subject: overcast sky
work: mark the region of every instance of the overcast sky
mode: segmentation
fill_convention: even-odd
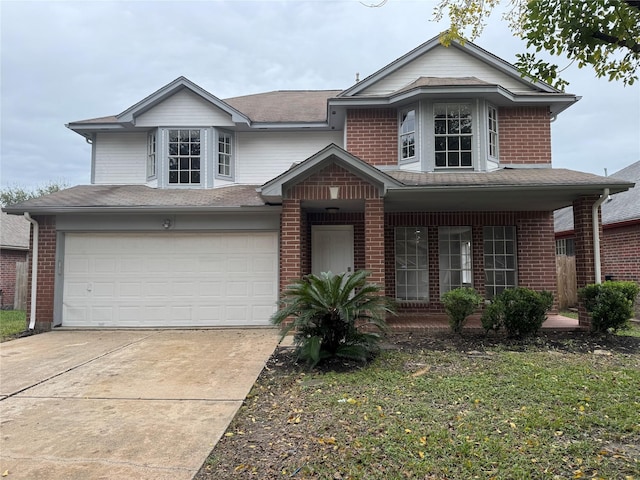
[[[280,1],[132,1],[0,1],[1,30],[1,186],[34,187],[52,181],[73,185],[90,183],[90,147],[82,137],[64,127],[71,121],[118,114],[182,74],[219,98],[285,89],[343,89],[353,85],[357,71],[362,79],[434,36],[448,25],[431,22],[434,0],[390,0],[382,8],[368,8],[356,0]],[[584,98],[559,116],[552,126],[554,166],[602,174],[606,167],[610,174],[640,159],[640,84],[629,87],[595,78],[591,70],[570,66],[563,74],[570,84],[567,90]],[[524,51],[524,44],[513,36],[496,14],[475,44],[512,63],[516,53]]]

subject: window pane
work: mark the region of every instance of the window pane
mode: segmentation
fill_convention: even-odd
[[[461,150],[471,150],[471,137],[469,136],[463,136],[461,137],[460,138],[460,146]]]
[[[189,183],[190,178],[189,173],[188,171],[180,171],[179,174],[179,183],[183,183],[185,184]]]
[[[447,140],[447,148],[450,150],[459,150],[460,148],[460,137],[448,137]]]
[[[199,170],[200,168],[200,158],[198,157],[192,157],[191,160],[191,169],[194,170]]]
[[[436,134],[446,134],[446,121],[444,120],[435,120],[434,125]]]
[[[198,171],[192,171],[191,174],[191,183],[200,183],[200,172]]]
[[[447,133],[451,134],[455,134],[459,133],[459,121],[457,120],[450,120],[447,122],[447,126],[448,130]]]
[[[448,166],[455,167],[459,166],[460,164],[460,160],[459,153],[457,152],[450,152],[448,155]]]
[[[169,155],[177,155],[178,153],[178,144],[176,143],[170,143],[169,146]]]
[[[426,227],[396,227],[395,232],[395,257],[396,279],[396,297],[400,300],[422,300],[428,298],[428,264],[427,231]]]
[[[169,183],[177,183],[178,181],[178,172],[176,171],[172,171],[170,172],[169,173]]]
[[[169,170],[177,170],[178,168],[178,159],[174,157],[170,157],[169,160]]]
[[[442,151],[446,151],[446,149],[447,137],[436,137],[435,142],[435,151],[437,152]]]
[[[440,153],[436,153],[435,156],[435,163],[437,167],[446,167],[446,153],[442,152]]]

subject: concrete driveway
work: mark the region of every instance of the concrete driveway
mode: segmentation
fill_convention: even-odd
[[[0,344],[0,474],[9,479],[192,479],[231,421],[278,342],[279,334],[273,329],[223,329],[217,330],[101,331],[55,331]]]

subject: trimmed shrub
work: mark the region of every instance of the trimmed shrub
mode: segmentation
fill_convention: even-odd
[[[281,326],[283,339],[291,330],[295,330],[294,340],[297,358],[306,361],[312,368],[323,360],[334,357],[340,357],[363,361],[369,360],[379,351],[380,334],[386,331],[387,327],[385,319],[387,313],[393,313],[393,303],[387,298],[380,295],[380,286],[366,282],[369,273],[365,271],[357,271],[353,275],[325,273],[318,275],[309,275],[290,284],[285,291],[279,309],[271,318],[272,323]]]
[[[456,333],[461,333],[468,316],[472,314],[483,302],[483,298],[477,293],[475,289],[467,287],[462,287],[446,292],[442,297],[442,302],[449,317],[449,322],[451,330]]]
[[[579,290],[578,294],[591,318],[591,330],[595,333],[606,333],[629,328],[628,320],[634,315],[634,303],[640,288],[635,282],[627,281],[607,281],[601,284],[590,284]]]
[[[505,290],[495,297],[484,313],[482,319],[482,323],[484,330],[498,330],[504,327],[509,336],[521,338],[536,334],[546,319],[546,313],[553,304],[553,295],[547,291],[539,292],[523,287]]]

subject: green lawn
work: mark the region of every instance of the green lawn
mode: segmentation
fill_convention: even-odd
[[[26,328],[26,316],[25,311],[15,310],[0,310],[0,342],[11,339],[15,335],[25,330]]]
[[[547,345],[512,350],[501,347],[479,347],[477,351],[403,349],[385,351],[372,365],[349,373],[281,371],[277,364],[264,372],[223,439],[214,450],[199,478],[275,478],[276,472],[280,478],[329,479],[564,479],[583,478],[640,480],[640,353],[637,349],[616,351],[603,344],[602,351],[580,353]]]

